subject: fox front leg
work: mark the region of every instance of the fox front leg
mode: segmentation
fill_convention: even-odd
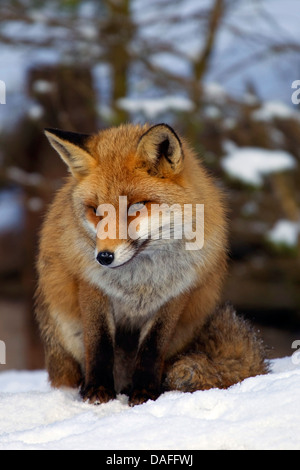
[[[165,359],[165,355],[180,314],[180,310],[178,310],[178,302],[175,306],[169,303],[160,310],[157,315],[148,331],[141,340],[136,359],[135,369],[133,375],[131,392],[129,395],[129,404],[132,406],[143,403],[149,399],[156,400],[162,391],[162,374],[164,367]]]
[[[84,381],[80,393],[84,401],[88,401],[90,403],[99,404],[108,402],[116,397],[114,386],[113,370],[114,360],[114,343],[109,320],[109,311],[107,299],[98,293],[93,292],[94,296],[88,296],[88,290],[86,287],[84,293],[81,299],[81,307],[83,319],[84,331],[85,361],[85,372]],[[89,300],[86,303],[85,299]]]
[[[88,401],[90,403],[98,404],[105,403],[117,397],[114,389],[113,368],[113,356],[114,352],[112,339],[107,331],[106,327],[102,323],[100,330],[98,332],[99,336],[95,342],[90,337],[91,342],[87,345],[86,358],[86,367],[84,383],[81,389],[80,393],[84,401]]]
[[[136,360],[135,369],[132,380],[132,388],[129,397],[129,404],[132,406],[143,403],[149,399],[156,400],[161,392],[161,378],[164,360],[158,345],[160,333],[160,327],[156,324],[140,345]]]

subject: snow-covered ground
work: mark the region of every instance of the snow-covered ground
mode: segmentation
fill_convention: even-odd
[[[155,402],[149,402],[131,409],[127,403],[127,396],[121,395],[115,400],[99,406],[90,405],[82,402],[75,390],[52,390],[47,383],[47,376],[44,371],[22,372],[9,371],[0,373],[0,449],[48,449],[163,450],[228,449],[300,449],[300,436],[299,432],[300,412],[299,392],[300,388],[300,358],[297,350],[291,357],[276,359],[271,362],[271,372],[267,375],[250,378],[226,390],[215,389],[187,394],[176,392],[169,392],[163,395]]]

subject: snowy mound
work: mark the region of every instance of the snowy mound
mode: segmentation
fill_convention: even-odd
[[[300,449],[299,425],[300,417],[299,393],[300,387],[300,361],[295,356],[296,352],[293,357],[272,360],[272,372],[267,375],[250,378],[226,390],[215,389],[187,394],[176,392],[165,393],[155,402],[149,402],[131,409],[127,403],[127,397],[121,395],[115,400],[99,406],[95,406],[82,403],[76,391],[68,390],[51,390],[47,382],[47,376],[44,371],[32,372],[4,372],[0,374],[0,449],[82,449],[155,450],[236,449]]]

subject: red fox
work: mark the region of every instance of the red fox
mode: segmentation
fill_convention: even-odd
[[[45,359],[50,381],[53,387],[78,387],[83,400],[93,403],[103,403],[115,398],[118,393],[127,393],[131,406],[155,399],[163,392],[173,390],[188,392],[216,387],[226,388],[250,376],[266,373],[267,369],[263,345],[248,323],[236,315],[231,305],[219,306],[221,290],[227,267],[227,218],[223,195],[186,141],[169,126],[164,124],[142,126],[127,124],[101,131],[95,135],[86,135],[46,128],[46,134],[51,144],[68,166],[70,173],[64,186],[58,192],[45,219],[41,234],[39,254],[37,267],[39,276],[36,313],[45,347]],[[130,237],[126,231],[142,209],[149,209],[147,217],[138,221],[141,227],[149,217],[154,204],[180,207],[199,204],[204,207],[203,244],[196,249],[186,249],[186,233],[181,237]],[[98,229],[106,215],[97,209],[102,205],[113,207],[116,217],[115,223],[116,237],[99,236]],[[127,218],[120,217],[119,196],[125,197]]]

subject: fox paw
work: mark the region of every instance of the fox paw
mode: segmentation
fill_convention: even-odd
[[[147,390],[143,389],[144,390],[136,390],[131,393],[129,397],[129,405],[132,407],[136,405],[142,404],[149,400],[156,400],[160,394],[158,391]]]
[[[98,405],[103,403],[107,403],[107,402],[116,398],[116,394],[114,390],[109,389],[103,386],[99,386],[87,385],[88,386],[82,388],[80,392],[80,394],[84,401],[93,404]]]

